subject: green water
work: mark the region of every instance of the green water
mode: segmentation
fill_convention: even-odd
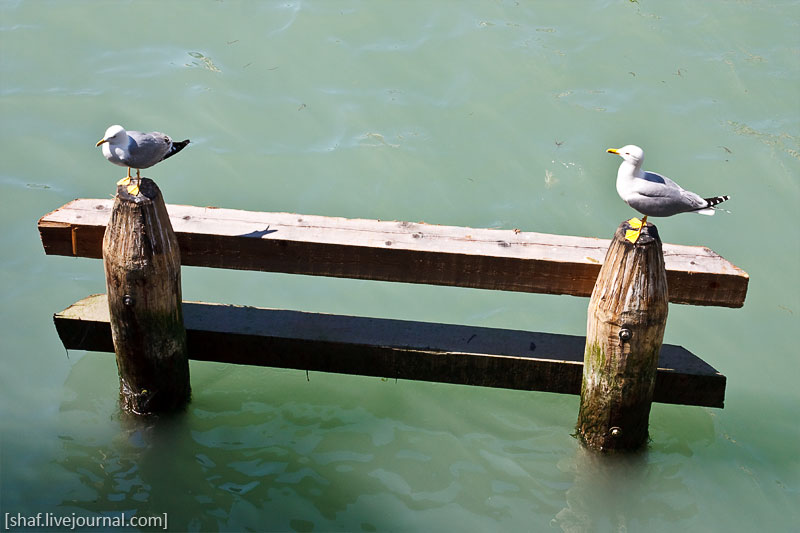
[[[798,352],[800,239],[796,231],[800,158],[800,5],[797,1],[415,2],[284,2],[0,2],[0,296],[0,510],[5,513],[99,516],[168,514],[170,530],[387,531],[791,531],[800,520]],[[725,409],[653,405],[650,449],[634,458],[597,461],[571,437],[578,411],[578,397],[310,373],[192,363],[193,401],[186,415],[141,423],[119,415],[115,361],[107,354],[63,351],[52,324],[51,314],[105,287],[101,262],[43,255],[36,219],[76,197],[108,198],[123,170],[107,163],[94,144],[112,123],[193,140],[183,153],[147,171],[171,203],[526,230],[607,238],[632,211],[615,195],[614,180],[619,160],[604,149],[634,142],[647,150],[646,168],[664,173],[703,195],[729,194],[728,213],[655,219],[665,242],[708,246],[751,274],[748,298],[742,310],[671,305],[665,342],[684,345],[728,377]],[[185,299],[583,335],[588,299],[187,268],[182,270]]]

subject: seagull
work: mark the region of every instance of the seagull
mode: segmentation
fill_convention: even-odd
[[[176,154],[189,144],[189,139],[174,143],[169,136],[159,132],[144,133],[137,131],[126,131],[121,125],[112,125],[106,131],[102,139],[96,143],[98,147],[102,145],[102,152],[106,159],[116,165],[128,167],[127,176],[119,181],[117,185],[128,185],[128,192],[134,196],[138,194],[141,180],[140,169],[148,168]],[[137,172],[137,184],[131,184],[131,168],[135,168]]]
[[[633,243],[637,242],[648,216],[665,217],[686,212],[692,212],[707,215],[714,215],[716,205],[729,199],[729,196],[719,196],[704,198],[693,192],[685,190],[672,180],[659,174],[641,169],[644,158],[644,150],[636,145],[627,145],[619,149],[607,148],[607,153],[618,154],[623,160],[617,174],[616,188],[619,195],[627,204],[644,215],[643,219],[633,218],[628,222],[636,231],[630,230],[626,231],[626,239]]]

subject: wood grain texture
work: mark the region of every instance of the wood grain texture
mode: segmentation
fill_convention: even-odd
[[[485,289],[590,296],[610,240],[527,232],[445,226],[420,223],[370,220],[173,205],[167,207],[180,246],[182,263],[186,265],[456,286]],[[664,252],[671,303],[741,307],[745,300],[749,278],[746,273],[707,248],[664,244]],[[111,201],[80,198],[43,217],[38,224],[45,252],[49,254],[100,258],[102,235],[110,213]]]
[[[648,224],[635,245],[625,239],[625,232],[632,228],[624,221],[617,230],[609,248],[589,303],[581,396],[577,434],[588,448],[600,451],[635,450],[644,445],[648,437],[648,420],[655,386],[658,363],[668,313],[667,282],[661,243],[655,226]]]
[[[323,314],[184,301],[183,309],[190,359],[198,360],[392,378],[572,394],[580,394],[585,337],[501,329]],[[680,346],[664,345],[661,351],[653,401],[723,408],[726,378],[701,359]],[[113,351],[105,294],[86,297],[53,317],[57,330],[65,348],[104,352]]]
[[[172,411],[184,407],[190,396],[189,372],[185,331],[183,325],[180,274],[180,253],[160,191],[152,180],[143,177],[140,187],[141,193],[136,196],[129,195],[125,186],[119,186],[110,221],[106,229],[102,250],[106,278],[107,298],[114,349],[119,373],[122,409],[138,414]]]

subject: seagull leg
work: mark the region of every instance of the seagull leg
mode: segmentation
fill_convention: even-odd
[[[128,169],[127,176],[121,179],[117,182],[117,185],[128,185],[130,182],[132,177],[131,174],[131,169],[129,166]]]
[[[129,193],[130,194],[134,196],[138,195],[139,193],[139,187],[141,182],[140,169],[137,169],[137,180],[135,184],[133,184],[129,185],[127,189]]]
[[[634,217],[628,221],[630,226],[636,229],[636,231],[632,230],[627,230],[625,237],[628,241],[635,244],[638,240],[640,236],[642,230],[645,226],[647,221],[647,216],[644,216],[642,220]]]

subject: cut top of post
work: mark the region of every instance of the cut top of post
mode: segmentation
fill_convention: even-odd
[[[590,296],[610,240],[507,230],[445,226],[408,222],[359,219],[175,205],[166,205],[181,249],[182,264],[187,265],[455,286],[499,290]],[[746,295],[749,278],[747,274],[708,248],[665,244],[663,248],[671,303],[741,307]],[[112,205],[112,200],[77,199],[45,216],[38,223],[45,252],[49,254],[100,258],[103,232],[108,221]]]

